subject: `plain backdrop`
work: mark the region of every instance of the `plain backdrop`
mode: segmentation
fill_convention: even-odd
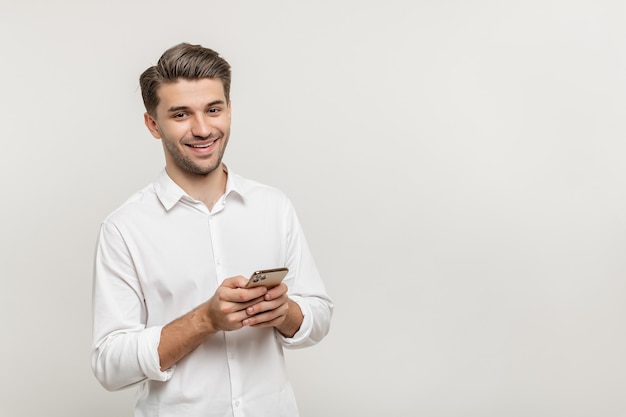
[[[145,129],[137,77],[167,48],[179,42],[199,43],[219,51],[233,66],[233,129],[225,160],[237,173],[281,188],[292,198],[336,309],[331,332],[319,346],[286,353],[302,416],[424,416],[431,417],[572,416],[626,416],[626,12],[625,1],[589,0],[277,1],[24,0],[0,4],[0,191],[2,195],[0,245],[0,364],[2,372],[0,416],[132,416],[133,391],[107,392],[97,383],[90,370],[92,261],[96,236],[102,219],[138,189],[152,181],[164,165],[162,147]]]

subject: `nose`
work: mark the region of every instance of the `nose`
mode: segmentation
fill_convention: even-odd
[[[193,119],[191,127],[191,132],[194,137],[200,137],[205,138],[211,135],[211,126],[207,117],[203,114],[196,114]]]

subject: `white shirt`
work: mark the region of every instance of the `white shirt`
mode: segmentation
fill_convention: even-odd
[[[191,198],[163,172],[156,181],[135,195],[105,219],[101,227],[96,249],[93,294],[93,343],[91,361],[95,376],[106,389],[115,390],[135,385],[139,388],[134,416],[186,417],[207,416],[259,417],[298,416],[294,392],[288,382],[282,348],[304,348],[319,342],[328,332],[333,309],[306,242],[292,204],[280,190],[229,173],[225,193],[211,211],[202,203]],[[299,304],[305,319],[294,338],[285,338],[273,328],[245,328],[229,332],[218,332],[171,368],[161,373],[157,350],[162,327],[209,299],[224,279],[239,275],[248,276],[255,270],[285,266],[290,270],[284,281],[288,287],[289,297]]]

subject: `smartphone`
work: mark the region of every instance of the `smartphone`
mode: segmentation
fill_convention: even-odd
[[[288,268],[278,268],[255,271],[251,276],[248,281],[244,288],[251,288],[259,286],[264,286],[268,288],[274,287],[279,284],[284,278],[288,272]]]

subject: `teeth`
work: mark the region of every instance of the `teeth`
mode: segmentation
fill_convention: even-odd
[[[216,141],[212,141],[212,142],[200,145],[188,145],[194,148],[206,148],[211,146]]]

